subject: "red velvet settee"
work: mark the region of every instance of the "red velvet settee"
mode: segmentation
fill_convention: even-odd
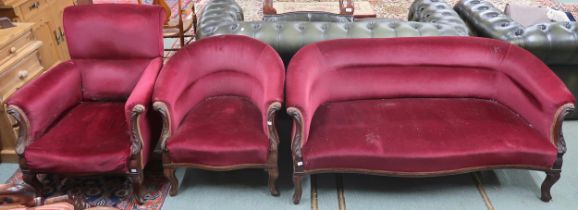
[[[7,102],[9,112],[18,122],[19,131],[16,151],[19,156],[24,181],[37,189],[40,197],[42,187],[36,176],[39,172],[43,174],[86,175],[109,174],[129,175],[139,202],[143,202],[143,198],[140,194],[144,168],[148,160],[150,151],[154,147],[152,135],[154,131],[150,123],[153,86],[162,66],[162,55],[163,51],[162,28],[165,15],[161,7],[153,6],[129,5],[84,5],[66,8],[64,12],[64,26],[71,60],[60,63],[13,94]]]
[[[575,99],[562,82],[540,60],[521,48],[499,41],[469,37],[421,37],[416,38],[364,39],[327,41],[308,45],[294,56],[288,68],[286,87],[287,112],[294,118],[292,141],[295,193],[293,202],[298,203],[302,194],[301,182],[302,176],[315,173],[338,172],[417,177],[455,174],[497,168],[520,168],[546,171],[547,176],[542,186],[542,200],[547,201],[551,199],[550,188],[559,179],[563,155],[566,150],[561,128],[564,116],[574,109]]]

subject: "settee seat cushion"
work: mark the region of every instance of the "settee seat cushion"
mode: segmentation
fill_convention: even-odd
[[[255,164],[265,164],[266,162],[269,149],[269,141],[264,131],[260,112],[254,104],[244,97],[232,96],[220,96],[206,99],[195,106],[185,117],[170,140],[167,144],[167,148],[170,153],[170,157],[173,163],[183,163],[214,167],[230,167]]]
[[[552,166],[556,157],[557,150],[547,137],[543,136],[525,120],[505,106],[492,100],[465,98],[406,98],[404,99],[384,99],[332,102],[322,105],[316,112],[312,122],[309,139],[302,149],[305,171],[328,170],[342,169],[352,171],[375,171],[397,173],[410,173],[414,175],[434,173],[448,173],[492,167],[506,166],[543,169],[547,169]]]
[[[125,174],[128,170],[128,161],[130,157],[130,148],[131,140],[127,122],[125,118],[124,103],[110,102],[84,102],[71,109],[40,138],[34,141],[24,152],[28,167],[36,171],[42,172],[83,174],[84,173],[112,173]]]

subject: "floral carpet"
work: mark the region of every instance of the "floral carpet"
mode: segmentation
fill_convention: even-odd
[[[78,177],[61,179],[56,176],[47,176],[43,178],[42,182],[44,186],[43,190],[44,194],[43,197],[52,197],[66,194],[84,198],[85,202],[91,207],[102,206],[112,207],[129,210],[156,210],[161,209],[169,190],[169,185],[167,180],[161,175],[156,175],[152,173],[146,173],[143,190],[145,202],[143,205],[138,205],[132,192],[132,183],[125,177],[119,176]],[[22,173],[18,169],[6,183],[11,184],[22,183]]]

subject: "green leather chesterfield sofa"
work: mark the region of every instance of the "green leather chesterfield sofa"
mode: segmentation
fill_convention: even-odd
[[[574,95],[578,95],[578,24],[575,22],[546,22],[525,27],[515,21],[489,2],[482,0],[461,0],[453,7],[467,23],[472,27],[472,31],[480,36],[503,40],[519,46],[526,49],[531,52],[545,63],[559,76],[572,92]],[[570,119],[578,119],[578,113],[574,113],[569,116]]]
[[[489,2],[482,0],[461,0],[456,4],[455,9],[471,26],[481,36],[503,40],[527,49],[547,64],[552,65],[570,64],[574,65],[578,64],[578,26],[576,22],[547,22],[526,27],[518,23],[504,13]]]
[[[307,12],[289,13],[265,17],[263,21],[244,21],[243,12],[240,6],[233,0],[211,0],[200,14],[197,34],[200,39],[211,36],[229,34],[246,35],[260,40],[269,44],[278,51],[286,62],[297,50],[310,43],[326,40],[344,38],[373,38],[396,37],[429,36],[469,36],[469,30],[464,22],[448,3],[442,0],[416,0],[411,6],[408,21],[374,18],[356,20],[352,17],[326,13]]]

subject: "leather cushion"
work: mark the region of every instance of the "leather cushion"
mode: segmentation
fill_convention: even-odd
[[[52,127],[46,134],[32,143],[25,151],[25,158],[29,167],[36,171],[45,172],[72,174],[95,173],[125,173],[128,171],[127,166],[130,155],[130,138],[124,112],[124,103],[100,103],[92,102],[90,103],[82,103],[73,108],[57,122]]]
[[[178,163],[188,163],[209,166],[232,166],[246,164],[262,164],[266,163],[269,146],[269,141],[262,128],[262,124],[261,115],[258,108],[247,99],[243,97],[231,96],[220,96],[206,99],[198,104],[190,111],[167,144],[168,151],[173,162]]]
[[[333,14],[333,13],[317,11],[299,11],[295,12],[290,12],[281,14],[271,15],[266,15],[263,17],[263,21],[272,22],[295,21],[319,22],[353,22],[353,16],[347,15]]]
[[[305,170],[339,168],[390,171],[395,172],[437,172],[489,166],[509,166],[514,165],[534,167],[544,169],[550,168],[555,160],[557,152],[553,144],[521,117],[496,101],[467,98],[463,99],[451,98],[407,98],[402,99],[362,100],[329,103],[321,106],[315,114],[312,124],[309,141],[302,148]]]

